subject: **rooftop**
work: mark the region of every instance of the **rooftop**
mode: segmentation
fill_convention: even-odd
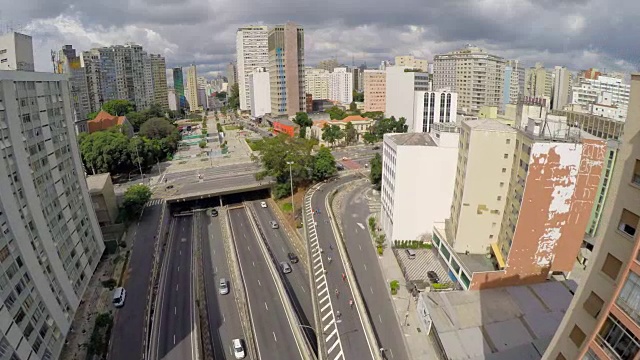
[[[101,193],[110,178],[110,173],[102,173],[104,174],[91,175],[86,177],[87,184],[88,190],[90,194],[95,193]]]
[[[393,134],[385,135],[385,137],[399,146],[437,146],[428,133],[399,133],[397,134]]]
[[[498,132],[517,132],[517,130],[495,119],[481,118],[483,119],[470,120],[466,120],[463,122],[473,130],[495,131]]]
[[[477,291],[431,292],[421,294],[427,308],[428,314],[433,322],[433,329],[437,334],[448,359],[454,360],[463,359],[540,359],[559,325],[573,297],[576,285],[572,280],[562,282],[550,281],[533,285],[508,287]]]
[[[123,125],[126,119],[126,116],[114,116],[103,110],[101,110],[96,116],[93,120],[89,120],[88,123],[89,132],[101,131],[117,125]]]

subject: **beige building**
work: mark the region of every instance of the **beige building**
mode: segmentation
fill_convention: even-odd
[[[313,100],[329,99],[329,76],[330,72],[324,69],[313,68],[308,66],[305,70],[305,90],[307,94],[311,94]]]
[[[192,112],[198,110],[198,92],[197,73],[196,66],[193,64],[187,68],[187,80],[186,84],[185,95],[186,99],[189,104],[189,108]]]
[[[306,111],[305,75],[304,60],[304,30],[301,26],[289,22],[283,25],[277,25],[270,29],[268,35],[269,65],[271,100],[271,112],[273,116],[287,115],[292,117],[298,112]]]
[[[631,79],[630,105],[616,165],[612,176],[610,194],[602,214],[602,225],[596,234],[596,244],[585,275],[562,322],[543,359],[557,360],[566,359],[637,359],[640,355],[640,258],[640,234],[637,230],[640,223],[640,74],[633,74]]]
[[[329,146],[330,144],[322,139],[322,129],[327,126],[337,125],[344,131],[348,122],[352,123],[357,133],[354,143],[362,143],[364,134],[368,132],[370,128],[375,122],[373,119],[366,118],[356,115],[352,115],[340,120],[315,120],[307,133],[307,137],[310,138],[317,139],[320,145]],[[339,145],[344,143],[345,139],[343,138],[340,142],[333,145]]]
[[[436,91],[447,88],[454,92],[458,93],[458,109],[464,112],[473,114],[477,113],[482,106],[487,105],[500,107],[503,98],[505,59],[488,53],[483,49],[469,45],[465,48],[434,57],[433,88]]]
[[[166,74],[166,65],[164,56],[159,55],[151,54],[149,55],[152,73],[153,85],[153,103],[161,106],[165,110],[169,110],[168,97],[167,83]]]
[[[433,240],[435,246],[462,288],[473,290],[544,282],[551,271],[570,272],[573,268],[591,212],[602,169],[606,144],[603,140],[569,127],[563,122],[553,122],[530,118],[526,129],[517,129],[493,119],[484,119],[463,121],[460,132],[460,149],[450,219],[443,224],[435,224]]]
[[[545,97],[550,101],[553,95],[553,72],[544,68],[543,63],[536,63],[534,67],[526,69],[525,74],[525,82],[524,95],[530,97],[536,97],[540,98]]]
[[[118,215],[118,207],[113,184],[109,173],[87,176],[86,180],[89,193],[91,200],[98,222],[101,227],[114,224]]]
[[[402,66],[407,67],[413,69],[418,69],[423,72],[428,72],[428,61],[424,59],[418,59],[410,55],[405,56],[395,56],[395,66]]]
[[[386,109],[386,71],[382,70],[364,70],[364,112],[372,112],[377,111],[384,112]]]

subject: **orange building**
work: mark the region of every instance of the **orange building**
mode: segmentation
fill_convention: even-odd
[[[94,119],[87,122],[88,132],[93,133],[99,131],[103,131],[115,126],[120,126],[121,132],[129,137],[133,137],[133,129],[126,116],[113,116],[102,109]]]

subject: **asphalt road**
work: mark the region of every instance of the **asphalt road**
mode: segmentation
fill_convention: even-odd
[[[192,267],[193,257],[192,251],[193,237],[193,215],[175,217],[172,235],[167,247],[168,255],[165,271],[165,281],[160,284],[158,300],[160,304],[159,309],[160,313],[158,325],[158,359],[174,360],[195,358],[193,342],[196,340],[193,332],[195,324],[194,320],[193,275]]]
[[[325,335],[324,339],[329,359],[339,359],[341,353],[344,359],[372,359],[371,348],[367,340],[361,318],[364,314],[360,314],[355,305],[351,307],[348,300],[355,298],[348,282],[343,279],[342,275],[346,274],[344,265],[339,253],[333,231],[329,222],[325,205],[326,196],[335,188],[343,183],[355,179],[352,175],[323,185],[311,197],[310,204],[305,200],[305,206],[304,210],[308,216],[314,211],[319,210],[321,214],[313,215],[316,225],[308,226],[313,268],[317,291],[321,317]],[[321,271],[323,267],[326,272],[324,276]],[[334,294],[337,288],[339,295]],[[333,314],[328,313],[332,308]],[[332,261],[327,261],[330,256]],[[341,316],[336,316],[339,311]]]
[[[126,244],[133,245],[126,277],[123,285],[126,289],[127,293],[125,306],[116,310],[109,354],[109,359],[118,360],[139,360],[143,352],[143,342],[145,323],[145,318],[147,302],[147,296],[152,269],[154,252],[154,237],[157,233],[160,219],[162,203],[145,207],[140,221],[135,228],[130,228],[127,234]]]
[[[234,338],[244,338],[239,312],[235,299],[228,267],[219,218],[213,217],[208,213],[202,213],[202,220],[199,225],[203,241],[203,250],[205,254],[204,264],[204,278],[209,324],[215,359],[234,359],[231,343]],[[224,277],[229,283],[229,293],[225,295],[219,294],[219,280]],[[246,357],[251,359],[251,353]]]
[[[274,279],[266,263],[266,260],[257,244],[257,239],[244,209],[231,209],[229,213],[241,269],[247,291],[251,316],[259,355],[261,359],[301,359],[300,351],[294,337],[291,326],[288,320],[279,294],[274,283]]]
[[[214,190],[217,192],[227,189],[252,186],[257,186],[261,184],[265,184],[270,180],[266,179],[257,182],[254,174],[240,175],[236,175],[230,172],[229,176],[225,177],[208,180],[204,180],[201,182],[189,184],[180,187],[176,187],[178,193],[182,195],[187,194],[202,192],[210,190]]]
[[[346,214],[335,214],[342,217],[343,225],[343,231],[352,266],[361,289],[363,296],[372,318],[371,320],[377,335],[380,346],[386,349],[387,359],[402,360],[409,358],[404,342],[402,330],[398,321],[388,289],[387,281],[381,271],[375,247],[368,233],[368,219],[370,212],[367,200],[364,196],[365,191],[371,187],[367,184],[356,188],[346,197]]]
[[[192,170],[188,170],[180,172],[170,173],[165,174],[162,181],[166,181],[167,185],[168,185],[174,182],[181,184],[196,183],[200,181],[198,175],[201,175],[204,180],[215,178],[232,174],[237,175],[243,173],[254,173],[260,170],[260,165],[256,163],[251,162],[247,163],[244,163],[212,167],[208,168]]]
[[[286,261],[290,263],[292,267],[293,271],[285,276],[284,284],[295,308],[302,324],[313,327],[313,307],[309,285],[309,279],[308,274],[301,263],[295,264],[291,264],[287,256],[289,252],[295,252],[281,224],[279,229],[272,229],[269,222],[278,219],[271,207],[263,208],[260,207],[260,201],[254,201],[253,204],[258,221],[264,232],[268,243],[278,262]],[[315,340],[315,334],[309,330],[309,338]]]

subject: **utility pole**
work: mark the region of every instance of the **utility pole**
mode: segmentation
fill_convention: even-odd
[[[141,178],[144,182],[144,177],[141,166],[141,160],[139,156],[138,147],[138,143],[136,143],[135,148],[136,152],[136,156],[138,160],[139,169],[141,176]]]
[[[291,161],[287,161],[288,166],[289,164],[290,174],[291,193],[291,199],[292,211],[294,219],[295,222],[295,216],[294,197],[293,187],[292,168],[293,162]]]

